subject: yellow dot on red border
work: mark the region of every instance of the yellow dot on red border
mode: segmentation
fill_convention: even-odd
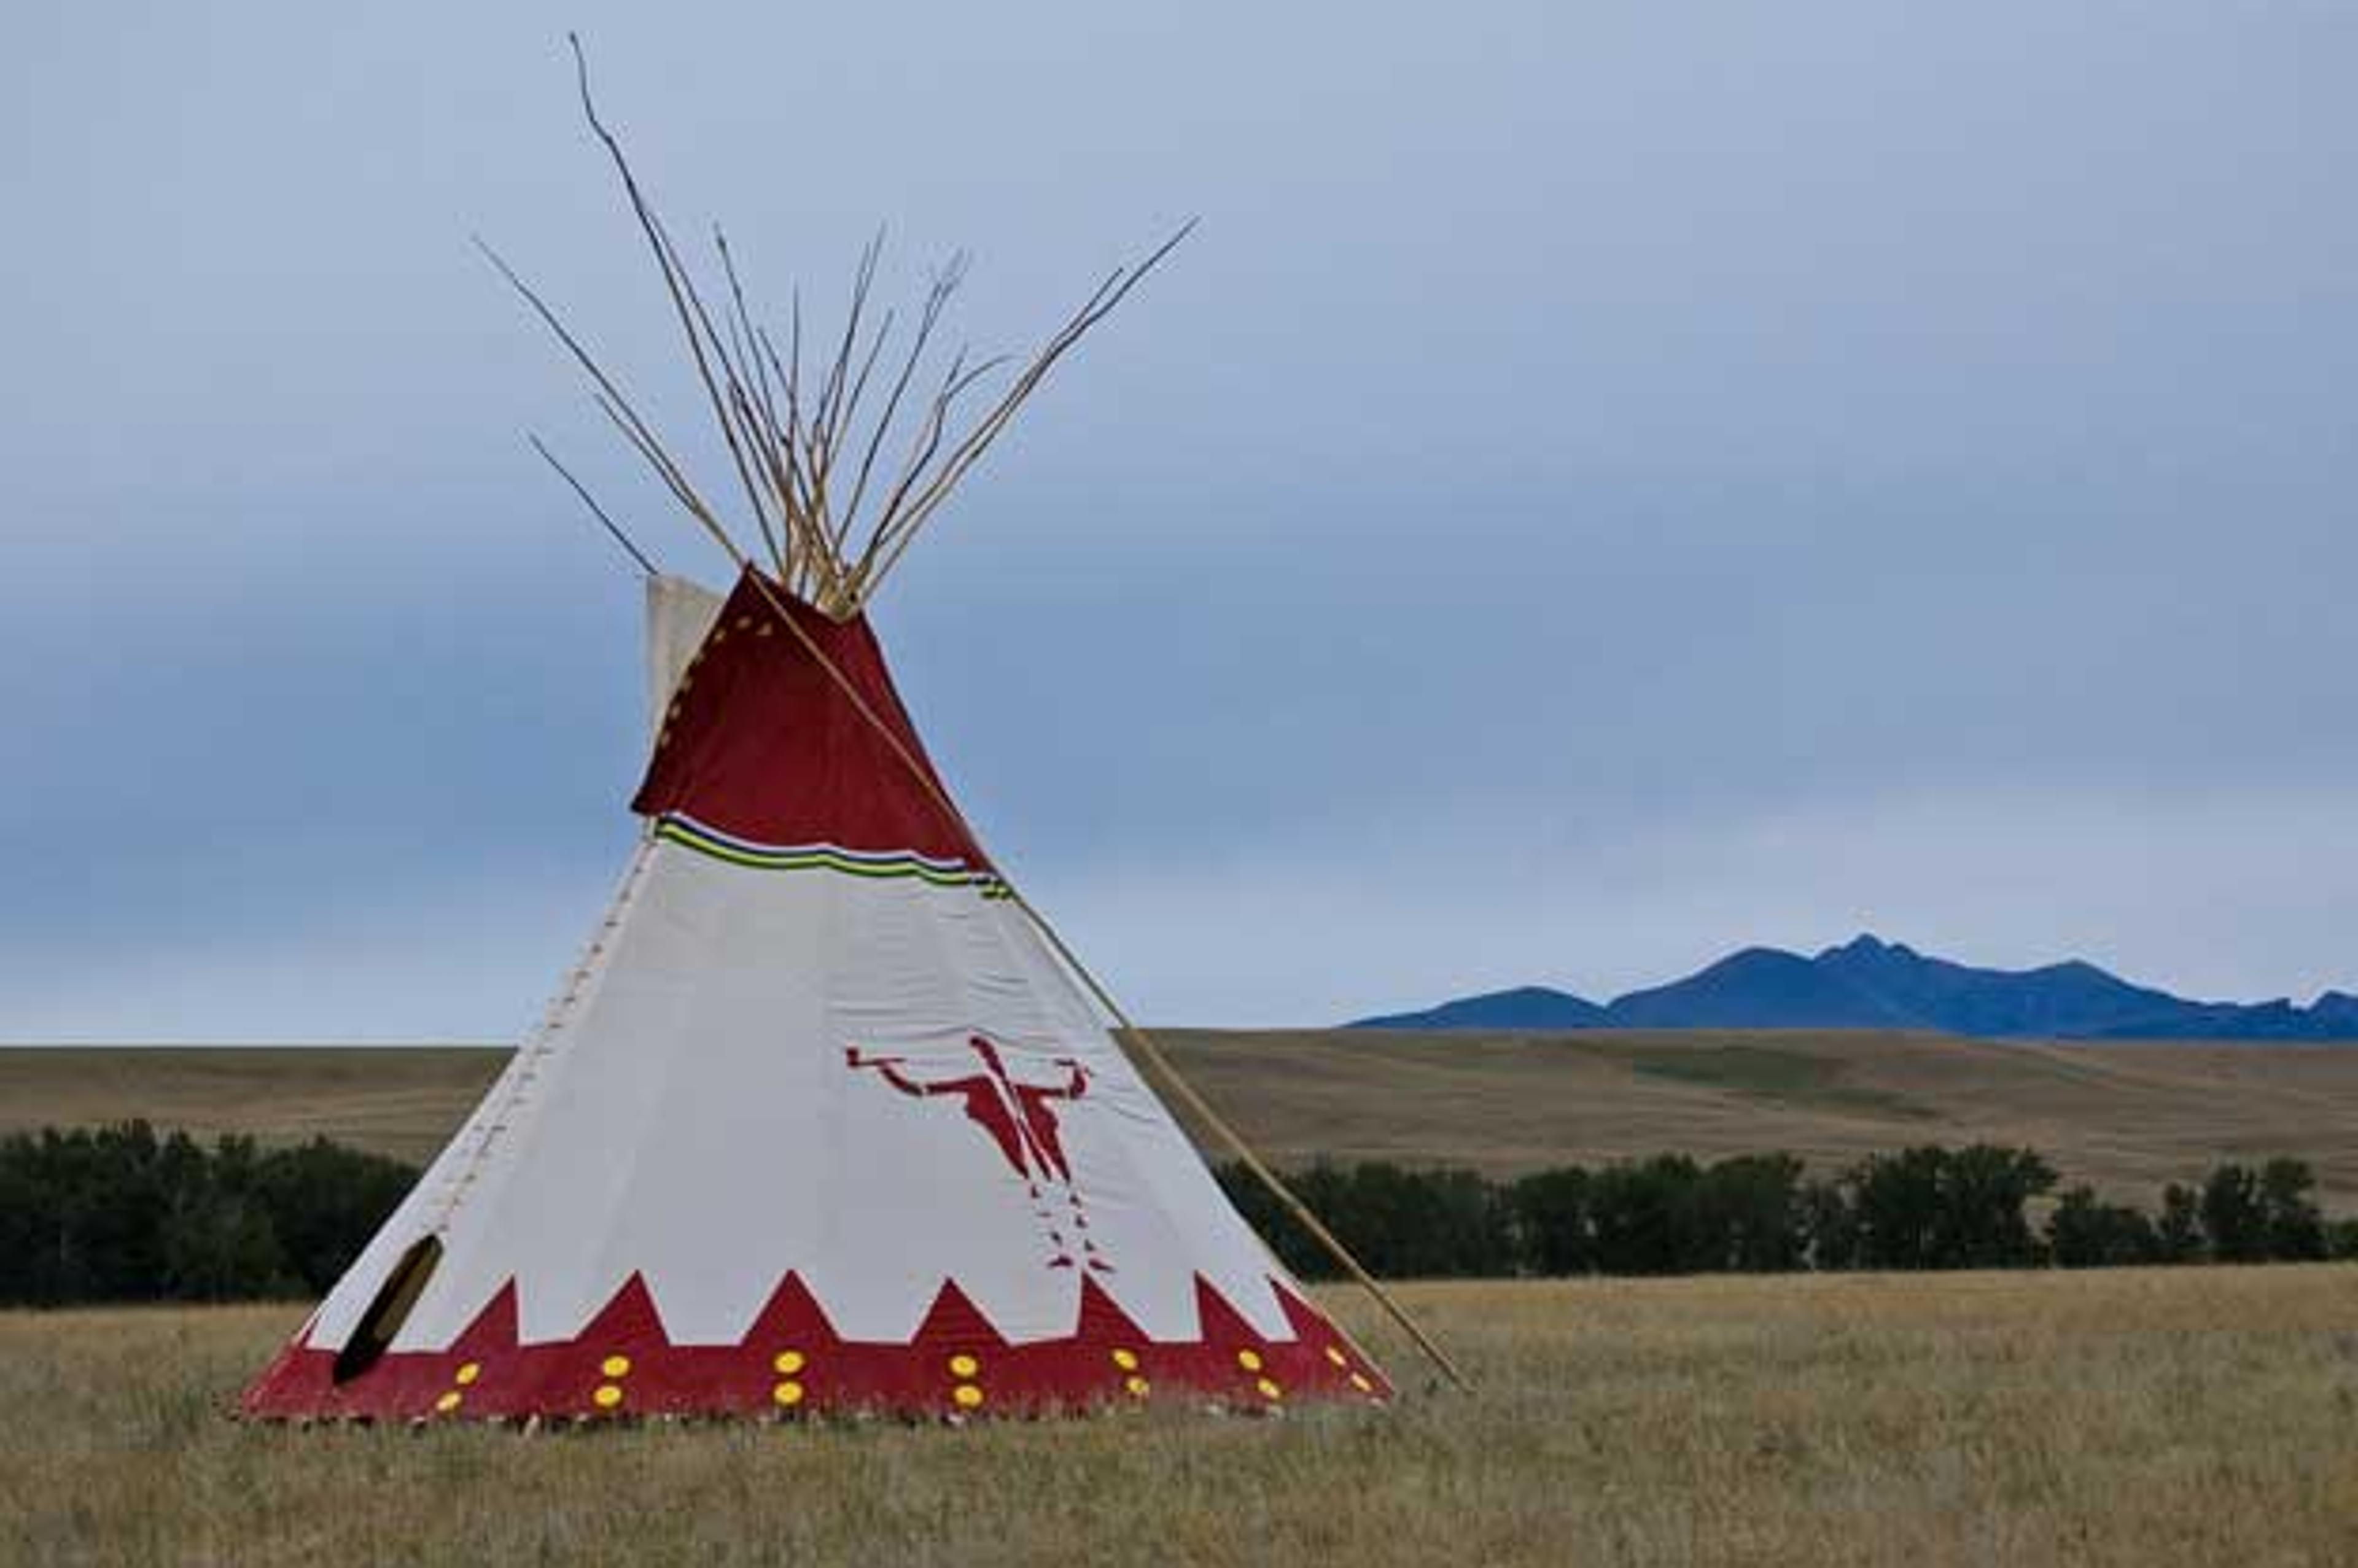
[[[970,1383],[961,1383],[953,1390],[952,1396],[954,1402],[963,1409],[973,1409],[984,1403],[985,1395],[981,1388]]]
[[[1375,1390],[1372,1382],[1361,1373],[1353,1372],[1349,1379],[1352,1387],[1358,1391],[1367,1394],[1373,1394]]]
[[[790,1376],[802,1370],[806,1364],[806,1358],[801,1351],[789,1349],[779,1352],[773,1361],[773,1369],[783,1375]]]
[[[1151,1392],[1151,1385],[1148,1379],[1141,1376],[1132,1375],[1126,1379],[1124,1387],[1130,1395],[1137,1398],[1144,1398]]]
[[[970,1355],[959,1354],[950,1357],[947,1365],[950,1371],[954,1376],[963,1379],[971,1378],[979,1370],[979,1364],[977,1358]]]
[[[611,1409],[619,1405],[624,1398],[622,1388],[610,1383],[599,1386],[593,1392],[593,1400],[600,1409]]]
[[[618,1379],[627,1376],[632,1368],[632,1363],[628,1357],[617,1354],[607,1357],[600,1362],[600,1368],[602,1375],[610,1379]]]
[[[801,1383],[790,1380],[779,1382],[773,1388],[772,1396],[774,1403],[782,1407],[790,1407],[799,1404],[805,1397],[805,1389]]]
[[[463,1396],[456,1390],[445,1391],[436,1401],[434,1407],[438,1412],[448,1413],[459,1408],[462,1402]]]
[[[1264,1398],[1273,1401],[1283,1399],[1283,1390],[1281,1385],[1267,1377],[1257,1380],[1256,1388]]]
[[[1126,1348],[1117,1348],[1110,1352],[1110,1358],[1116,1367],[1125,1371],[1135,1371],[1140,1365],[1139,1358],[1133,1351]]]
[[[1264,1363],[1263,1359],[1258,1352],[1249,1348],[1240,1350],[1236,1353],[1236,1359],[1238,1365],[1247,1371],[1258,1372],[1262,1369]]]
[[[454,1373],[454,1382],[462,1387],[471,1385],[480,1378],[481,1369],[480,1364],[473,1362],[467,1362],[459,1367]]]
[[[1340,1348],[1331,1345],[1325,1347],[1325,1354],[1328,1361],[1338,1368],[1348,1366],[1347,1357]]]

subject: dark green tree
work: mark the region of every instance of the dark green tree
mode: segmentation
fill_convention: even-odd
[[[2156,1223],[2157,1260],[2168,1263],[2188,1263],[2201,1261],[2207,1251],[2200,1194],[2179,1183],[2170,1183],[2163,1190],[2160,1216]]]
[[[1471,1172],[1460,1170],[1415,1171],[1383,1161],[1344,1167],[1320,1162],[1288,1181],[1303,1204],[1372,1271],[1389,1277],[1493,1277],[1518,1272],[1513,1208],[1507,1191]],[[1240,1166],[1229,1165],[1220,1174],[1233,1200],[1288,1266],[1304,1278],[1332,1278],[1337,1265],[1282,1206]]]
[[[1851,1168],[1844,1177],[1854,1228],[1854,1261],[1869,1269],[1919,1270],[1942,1267],[1946,1261],[1940,1253],[1942,1181],[1949,1162],[1946,1150],[1920,1146],[1890,1154],[1870,1156]]]
[[[1704,1252],[1700,1266],[1745,1272],[1779,1272],[1801,1268],[1807,1252],[1808,1236],[1801,1194],[1802,1162],[1789,1154],[1739,1155],[1717,1162],[1703,1172],[1695,1195],[1695,1227]]]
[[[1942,1198],[1934,1248],[1943,1267],[1984,1269],[2027,1267],[2041,1261],[2041,1247],[2026,1209],[2030,1201],[2053,1188],[2058,1174],[2043,1158],[2030,1150],[1976,1144],[1950,1153],[1941,1180]]]
[[[2316,1184],[2313,1170],[2301,1160],[2281,1157],[2270,1160],[2259,1174],[2259,1186],[2267,1235],[2267,1256],[2277,1260],[2318,1260],[2328,1257],[2324,1218],[2312,1195]]]
[[[1530,1272],[1555,1276],[1585,1274],[1595,1271],[1596,1257],[1589,1210],[1590,1173],[1576,1165],[1539,1172],[1516,1181],[1509,1194],[1520,1260]]]
[[[1696,1271],[1711,1267],[1709,1249],[1701,1235],[1696,1198],[1702,1173],[1694,1161],[1683,1155],[1659,1155],[1642,1162],[1612,1163],[1594,1174],[1589,1185],[1589,1205],[1597,1267],[1603,1272],[1617,1275],[1660,1275]]]
[[[2040,1261],[2041,1247],[2026,1211],[2029,1202],[2052,1187],[2056,1173],[2040,1156],[2028,1150],[1976,1145],[1954,1151],[1925,1146],[1867,1158],[1845,1175],[1857,1233],[1856,1260],[1864,1266],[1896,1270],[2023,1267]]]
[[[1798,1197],[1809,1267],[1823,1271],[1845,1271],[1856,1267],[1860,1249],[1858,1221],[1849,1189],[1844,1181],[1820,1178],[1806,1182]]]
[[[249,1143],[240,1150],[225,1140],[220,1159],[236,1173],[233,1180],[225,1173],[224,1185],[244,1193],[264,1210],[284,1251],[285,1264],[304,1291],[322,1294],[341,1276],[416,1181],[417,1173],[398,1162],[315,1139],[308,1143],[256,1156]]]
[[[2268,1208],[2257,1174],[2242,1164],[2225,1163],[2215,1168],[2203,1184],[2201,1214],[2211,1258],[2220,1262],[2254,1262],[2266,1260],[2270,1251]]]
[[[2329,1222],[2326,1227],[2328,1256],[2337,1261],[2358,1261],[2358,1218],[2342,1218]]]
[[[2096,1268],[2139,1264],[2157,1260],[2159,1249],[2154,1226],[2144,1214],[2129,1206],[2102,1203],[2093,1189],[2083,1184],[2064,1191],[2047,1225],[2050,1260],[2061,1268]]]
[[[1217,1168],[1215,1174],[1232,1204],[1291,1272],[1306,1281],[1336,1278],[1340,1271],[1325,1250],[1306,1232],[1271,1193],[1241,1162],[1228,1162]],[[1287,1175],[1287,1184],[1331,1229],[1336,1218],[1336,1197],[1342,1173],[1332,1164],[1322,1161]]]

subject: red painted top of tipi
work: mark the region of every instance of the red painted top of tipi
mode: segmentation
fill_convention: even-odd
[[[908,764],[820,664],[804,640],[819,649],[938,791],[941,786],[890,677],[880,645],[863,616],[838,622],[749,570],[740,579],[678,685],[633,809],[649,818],[676,814],[750,844],[772,847],[828,846],[860,853],[911,854],[985,871],[988,861],[961,822],[913,774]]]

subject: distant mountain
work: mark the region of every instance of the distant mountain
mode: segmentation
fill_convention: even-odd
[[[1547,988],[1530,987],[1450,1000],[1429,1010],[1359,1021],[1349,1027],[1394,1029],[1825,1028],[1924,1029],[1986,1038],[2358,1040],[2358,996],[2328,990],[2307,1009],[2281,1000],[2255,1004],[2194,1001],[2126,981],[2077,959],[2018,972],[1965,966],[1864,935],[1811,957],[1775,948],[1745,948],[1681,980],[1598,1003]]]
[[[1606,1009],[1572,994],[1541,987],[1525,987],[1455,1000],[1421,1012],[1362,1020],[1347,1026],[1356,1028],[1566,1030],[1612,1027]]]
[[[1608,1026],[1645,1028],[1778,1027],[1790,1023],[1845,1028],[1903,1028],[1910,1022],[1907,1014],[1815,962],[1779,949],[1754,947],[1742,950],[1678,982],[1622,996],[1605,1010]]]

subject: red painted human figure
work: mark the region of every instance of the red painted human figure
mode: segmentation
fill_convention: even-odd
[[[930,1082],[913,1079],[901,1070],[906,1058],[865,1055],[856,1046],[846,1048],[847,1065],[871,1068],[900,1092],[915,1097],[955,1096],[963,1098],[966,1115],[987,1132],[1016,1173],[1030,1181],[1046,1177],[1069,1185],[1073,1178],[1063,1148],[1052,1101],[1078,1099],[1086,1093],[1088,1072],[1075,1058],[1055,1058],[1055,1065],[1069,1069],[1069,1076],[1061,1084],[1043,1086],[1019,1083],[1012,1078],[994,1044],[976,1034],[968,1043],[981,1059],[985,1072]]]
[[[846,1047],[846,1063],[852,1070],[871,1069],[898,1092],[915,1098],[954,1097],[962,1100],[965,1115],[985,1131],[1011,1167],[1024,1182],[1036,1205],[1041,1198],[1040,1183],[1046,1179],[1064,1188],[1076,1229],[1086,1232],[1088,1221],[1064,1149],[1054,1102],[1079,1100],[1087,1092],[1089,1072],[1075,1058],[1054,1059],[1068,1075],[1062,1082],[1045,1085],[1022,1084],[1012,1077],[994,1044],[977,1033],[967,1042],[980,1060],[984,1071],[930,1081],[909,1076],[905,1057],[866,1055],[857,1046]],[[1044,1208],[1034,1210],[1046,1225],[1056,1251],[1051,1267],[1070,1267],[1073,1263],[1062,1231]],[[1107,1270],[1093,1241],[1083,1241],[1091,1269]]]

